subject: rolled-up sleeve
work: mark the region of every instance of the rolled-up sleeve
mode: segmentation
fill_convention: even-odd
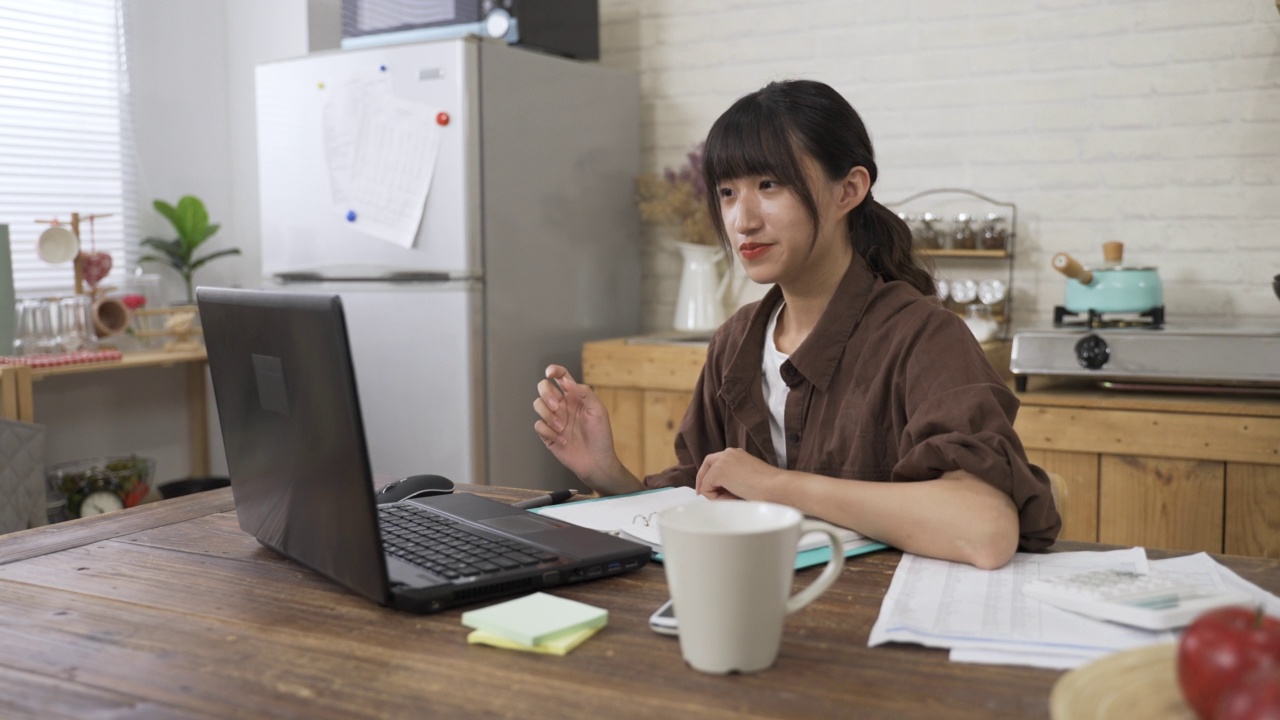
[[[899,460],[893,469],[892,480],[911,481],[933,479],[952,470],[963,470],[990,484],[1011,498],[1018,512],[1020,529],[1019,549],[1029,551],[1042,550],[1053,543],[1062,524],[1052,497],[1049,479],[1042,469],[1028,462],[1019,438],[1012,427],[1019,402],[1005,386],[991,384],[976,384],[958,387],[927,399],[910,413],[905,431],[900,437]]]

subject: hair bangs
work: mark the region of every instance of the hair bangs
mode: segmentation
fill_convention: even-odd
[[[770,112],[757,98],[748,96],[737,103],[717,121],[708,134],[704,154],[704,173],[709,189],[724,181],[753,176],[767,176],[790,186],[803,182],[804,178],[796,153],[796,149],[792,134],[779,113]]]
[[[713,125],[704,144],[703,172],[708,192],[707,199],[711,218],[722,244],[727,248],[729,240],[719,209],[719,194],[715,189],[723,182],[745,177],[765,177],[791,189],[800,199],[813,219],[816,237],[817,207],[800,160],[799,140],[788,123],[785,108],[775,106],[763,90],[738,99]]]

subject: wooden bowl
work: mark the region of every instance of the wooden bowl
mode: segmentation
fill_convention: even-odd
[[[1058,720],[1128,720],[1135,718],[1160,718],[1166,720],[1197,720],[1195,713],[1186,703],[1178,686],[1176,670],[1176,644],[1164,644],[1112,654],[1063,675],[1054,685],[1049,701],[1051,718]]]

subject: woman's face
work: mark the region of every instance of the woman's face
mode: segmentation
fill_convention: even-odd
[[[819,211],[819,224],[816,242],[812,218],[796,192],[767,176],[752,176],[723,181],[717,187],[720,211],[733,250],[739,257],[749,277],[756,283],[799,286],[812,276],[831,269],[832,263],[851,256],[852,250],[847,234],[845,217],[856,203],[849,204],[849,177],[834,181],[826,177],[810,157],[802,155],[801,162]],[[857,201],[861,201],[863,193],[857,193]]]

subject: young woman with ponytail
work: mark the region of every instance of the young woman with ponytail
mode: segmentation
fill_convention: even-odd
[[[598,397],[559,366],[550,366],[538,387],[536,432],[559,460],[599,493],[613,494],[671,485],[692,485],[710,498],[738,498],[779,502],[912,553],[994,568],[1005,564],[1016,550],[1041,550],[1053,542],[1061,525],[1044,471],[1030,464],[1012,426],[1018,403],[961,320],[937,302],[933,279],[913,252],[909,228],[871,195],[878,173],[868,132],[852,106],[832,88],[814,81],[775,82],[738,100],[715,122],[706,140],[704,167],[712,219],[727,251],[737,256],[753,281],[774,286],[760,302],[745,306],[719,328],[710,342],[706,363],[676,441],[678,465],[640,481],[622,466],[615,453],[607,412]]]

